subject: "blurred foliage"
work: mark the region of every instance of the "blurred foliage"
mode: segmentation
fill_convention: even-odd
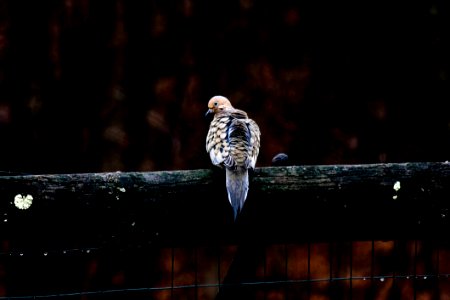
[[[81,0],[47,1],[0,0],[0,170],[36,173],[53,173],[210,168],[210,163],[204,146],[208,123],[204,116],[208,99],[217,94],[227,96],[235,107],[246,110],[262,129],[262,146],[257,166],[270,165],[272,157],[280,152],[288,153],[292,164],[326,164],[448,160],[450,151],[449,75],[450,31],[449,4],[444,1],[423,1],[416,4],[386,3],[349,5],[341,2],[327,5],[310,1],[206,1],[194,0],[164,1],[97,1]]]

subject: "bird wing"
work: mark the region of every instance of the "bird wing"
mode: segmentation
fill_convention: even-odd
[[[228,139],[230,147],[230,153],[229,158],[225,162],[225,166],[228,168],[244,167],[248,158],[250,146],[251,133],[246,123],[245,119],[232,119],[228,128]]]
[[[229,155],[229,144],[227,135],[229,134],[227,132],[231,119],[229,115],[222,115],[220,116],[216,116],[212,121],[207,135],[206,142],[206,149],[207,153],[209,153],[211,161],[214,165],[221,166],[225,160]]]
[[[260,131],[258,125],[252,119],[248,119],[245,114],[245,119],[233,119],[230,125],[228,132],[230,149],[230,155],[235,161],[236,166],[242,167],[246,169],[255,169],[257,158],[259,153],[260,141]]]
[[[249,168],[254,169],[256,165],[257,158],[259,153],[260,143],[260,131],[259,127],[256,122],[251,119],[247,119],[246,122],[248,129],[250,133],[250,138],[249,145],[250,145],[246,162],[246,168]]]
[[[239,110],[234,110],[225,114],[220,114],[215,117],[211,123],[209,131],[206,140],[206,150],[209,154],[211,160],[214,165],[223,166],[230,169],[234,169],[238,167],[249,168],[255,168],[257,156],[259,152],[260,138],[260,131],[258,125],[252,120],[247,118],[247,114]]]

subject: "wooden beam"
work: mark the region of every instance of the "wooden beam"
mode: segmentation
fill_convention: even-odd
[[[129,191],[145,194],[149,198],[161,201],[167,198],[172,198],[177,194],[181,195],[187,190],[194,188],[207,192],[211,191],[213,180],[219,176],[220,170],[200,169],[196,170],[144,172],[87,173],[77,174],[48,174],[13,176],[0,176],[0,193],[4,196],[8,194],[25,193],[33,193],[41,201],[52,200],[63,190],[78,194],[83,199],[89,199],[94,195],[105,193],[119,197]],[[352,188],[364,185],[370,185],[377,189],[391,189],[396,181],[412,182],[429,188],[446,190],[450,188],[441,184],[448,181],[450,177],[450,162],[430,162],[428,163],[370,164],[354,165],[321,165],[274,167],[266,167],[258,168],[252,173],[251,187],[258,190],[271,193],[300,192],[320,190],[325,191],[338,191],[344,188]],[[403,190],[412,188],[412,186],[406,185]]]
[[[270,167],[257,168],[251,175],[249,196],[243,213],[236,225],[232,221],[231,209],[226,196],[224,173],[219,169],[208,169],[177,171],[68,174],[46,174],[0,177],[0,212],[3,219],[0,223],[0,230],[19,244],[31,236],[38,236],[42,245],[50,245],[56,238],[63,243],[80,243],[84,245],[152,243],[159,242],[164,243],[207,242],[246,236],[260,240],[284,240],[295,241],[304,239],[339,238],[358,238],[369,239],[376,235],[382,237],[419,234],[431,231],[437,235],[449,229],[450,207],[450,164],[446,162],[419,162],[392,164],[338,165]],[[24,200],[29,194],[33,199],[29,209],[17,209],[14,199],[19,194]],[[64,230],[65,234],[61,235],[58,230]]]

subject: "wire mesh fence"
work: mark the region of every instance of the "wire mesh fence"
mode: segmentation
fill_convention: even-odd
[[[261,170],[257,173],[243,213],[237,223],[232,222],[232,212],[225,193],[217,193],[223,186],[224,179],[207,172],[148,174],[102,174],[0,177],[0,294],[1,299],[299,299],[450,299],[450,226],[449,213],[450,164],[394,165],[326,167],[277,168]],[[159,180],[161,174],[170,178]],[[401,189],[394,189],[401,182]],[[26,194],[18,198],[18,192]]]
[[[362,241],[311,242],[298,244],[220,245],[213,247],[166,247],[157,249],[150,247],[110,250],[90,248],[68,249],[55,249],[39,253],[27,252],[4,252],[0,254],[2,292],[9,295],[0,299],[157,299],[236,299],[242,297],[249,299],[446,299],[450,294],[450,245],[448,241],[426,240],[407,240],[377,241]],[[239,263],[253,266],[236,278],[230,278],[234,262],[243,258]]]

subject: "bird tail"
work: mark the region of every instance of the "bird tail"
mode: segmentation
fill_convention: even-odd
[[[231,170],[226,167],[226,185],[228,194],[228,198],[233,209],[234,213],[234,220],[236,220],[237,216],[241,211],[247,196],[249,185],[249,177],[247,169],[243,169]]]

